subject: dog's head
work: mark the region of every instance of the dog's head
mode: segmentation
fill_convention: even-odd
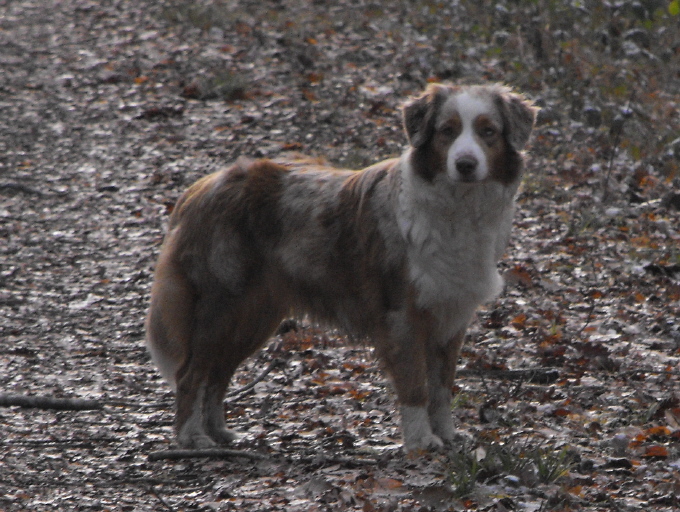
[[[521,172],[522,162],[520,152],[529,139],[538,109],[529,101],[522,96],[501,85],[465,86],[458,87],[439,84],[430,84],[422,95],[406,103],[403,109],[404,126],[412,149],[412,163],[414,172],[430,182],[443,173],[450,182],[476,182],[491,179],[507,184],[515,181]]]

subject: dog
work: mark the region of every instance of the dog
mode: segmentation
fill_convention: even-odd
[[[148,350],[160,371],[176,392],[176,432],[179,445],[189,448],[204,448],[232,442],[237,436],[225,426],[223,402],[227,386],[240,363],[263,345],[284,318],[303,315],[338,326],[354,336],[370,339],[393,382],[399,405],[405,451],[438,450],[457,436],[451,412],[452,385],[465,331],[477,307],[501,293],[503,283],[496,266],[509,240],[516,194],[523,170],[523,150],[532,132],[537,110],[527,98],[500,84],[469,86],[430,84],[420,95],[407,101],[402,108],[403,122],[409,145],[402,155],[357,171],[337,170],[314,158],[292,157],[275,160],[240,160],[226,169],[200,179],[181,196],[172,213],[155,272],[146,326]]]

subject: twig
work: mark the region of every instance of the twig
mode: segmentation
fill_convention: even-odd
[[[377,458],[369,457],[365,458],[348,456],[335,456],[333,455],[327,456],[323,454],[316,454],[318,455],[310,456],[288,457],[287,460],[292,463],[297,462],[307,464],[319,464],[323,465],[330,464],[339,464],[349,466],[355,466],[376,465],[380,462]]]
[[[173,401],[165,400],[160,400],[156,402],[150,403],[145,403],[137,402],[130,400],[108,400],[104,402],[106,406],[115,407],[131,408],[144,409],[168,409],[173,407]]]
[[[9,182],[0,183],[0,190],[6,189],[11,190],[16,190],[16,191],[31,195],[43,196],[44,194],[38,190],[19,183]]]
[[[512,390],[510,392],[510,396],[513,397],[519,397],[521,389],[525,381],[521,379],[518,379]]]
[[[104,404],[96,400],[76,399],[58,398],[42,396],[32,396],[5,394],[0,394],[0,407],[6,407],[17,406],[27,408],[52,409],[57,410],[93,410],[102,409]]]
[[[487,396],[491,394],[485,376],[486,372],[480,372],[477,376],[480,378],[484,392]]]
[[[174,511],[175,509],[170,505],[160,496],[155,487],[155,486],[151,485],[149,489],[150,489],[151,492],[158,500],[167,510]]]
[[[164,402],[157,404],[140,404],[129,401],[123,401],[117,400],[106,401],[79,399],[58,398],[43,396],[32,396],[9,394],[0,394],[0,407],[8,407],[17,406],[27,408],[52,409],[55,410],[95,410],[104,408],[104,406],[113,406],[137,408],[159,408],[168,407],[168,404]],[[247,385],[228,394],[229,399],[236,400],[249,392],[271,372],[275,368],[284,364],[287,360],[279,358],[275,360],[259,375]]]
[[[475,376],[484,378],[486,377],[498,379],[517,380],[525,380],[529,382],[543,384],[553,382],[559,378],[559,371],[557,368],[545,367],[522,369],[508,370],[486,370],[464,369],[457,370],[456,374],[459,376]]]
[[[281,358],[277,358],[269,364],[269,366],[259,375],[252,381],[248,384],[239,389],[227,393],[227,399],[234,401],[240,398],[249,392],[260,382],[274,369],[277,367],[285,365],[286,359]]]
[[[596,306],[596,302],[595,298],[591,293],[590,298],[590,303],[585,322],[584,323],[581,328],[577,334],[577,338],[582,338],[583,333],[590,323]]]
[[[268,460],[269,456],[255,452],[221,448],[209,448],[205,449],[194,449],[196,450],[185,449],[167,450],[152,452],[147,456],[150,461],[156,461],[165,459],[172,460],[191,458],[204,458],[215,457],[219,458],[236,457],[243,457],[255,460]]]
[[[668,370],[657,370],[646,368],[639,368],[641,369],[636,369],[617,371],[618,376],[631,375],[642,373],[653,375],[661,375],[680,376],[680,371]]]
[[[626,121],[632,114],[631,104],[635,98],[635,91],[633,91],[628,101],[628,103],[619,116],[616,116],[610,129],[610,133],[613,137],[611,153],[609,157],[608,167],[603,186],[603,191],[602,202],[604,203],[608,199],[609,191],[609,182],[613,167],[614,159],[618,151],[622,136],[624,126]]]

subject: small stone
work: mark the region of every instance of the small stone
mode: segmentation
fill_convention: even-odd
[[[677,138],[669,144],[669,151],[676,159],[680,160],[680,138]]]
[[[510,39],[511,35],[508,31],[498,31],[493,34],[492,41],[493,45],[499,47],[504,47]]]
[[[516,488],[520,487],[521,483],[520,478],[514,475],[508,475],[503,478],[504,483],[509,486],[515,488]]]
[[[622,457],[626,456],[628,452],[628,448],[630,441],[627,435],[623,434],[617,434],[612,438],[611,443],[614,457]]]
[[[602,122],[602,111],[598,107],[592,106],[587,106],[583,109],[583,113],[584,119],[586,124],[590,127],[596,128],[600,126]]]
[[[636,28],[628,31],[624,33],[623,38],[626,41],[631,41],[638,46],[645,48],[649,48],[650,44],[650,37],[649,33],[645,30],[640,28]]]
[[[622,47],[624,54],[628,57],[637,57],[641,55],[642,51],[640,47],[633,41],[628,40],[623,42]]]
[[[661,205],[667,209],[672,210],[680,211],[680,192],[671,192],[662,197]]]

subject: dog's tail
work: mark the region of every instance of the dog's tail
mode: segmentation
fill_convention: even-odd
[[[159,257],[152,288],[150,308],[146,321],[146,345],[161,374],[175,391],[177,387],[177,373],[189,354],[191,333],[195,303],[195,293],[186,275],[180,266],[174,259],[172,237],[168,237]]]

